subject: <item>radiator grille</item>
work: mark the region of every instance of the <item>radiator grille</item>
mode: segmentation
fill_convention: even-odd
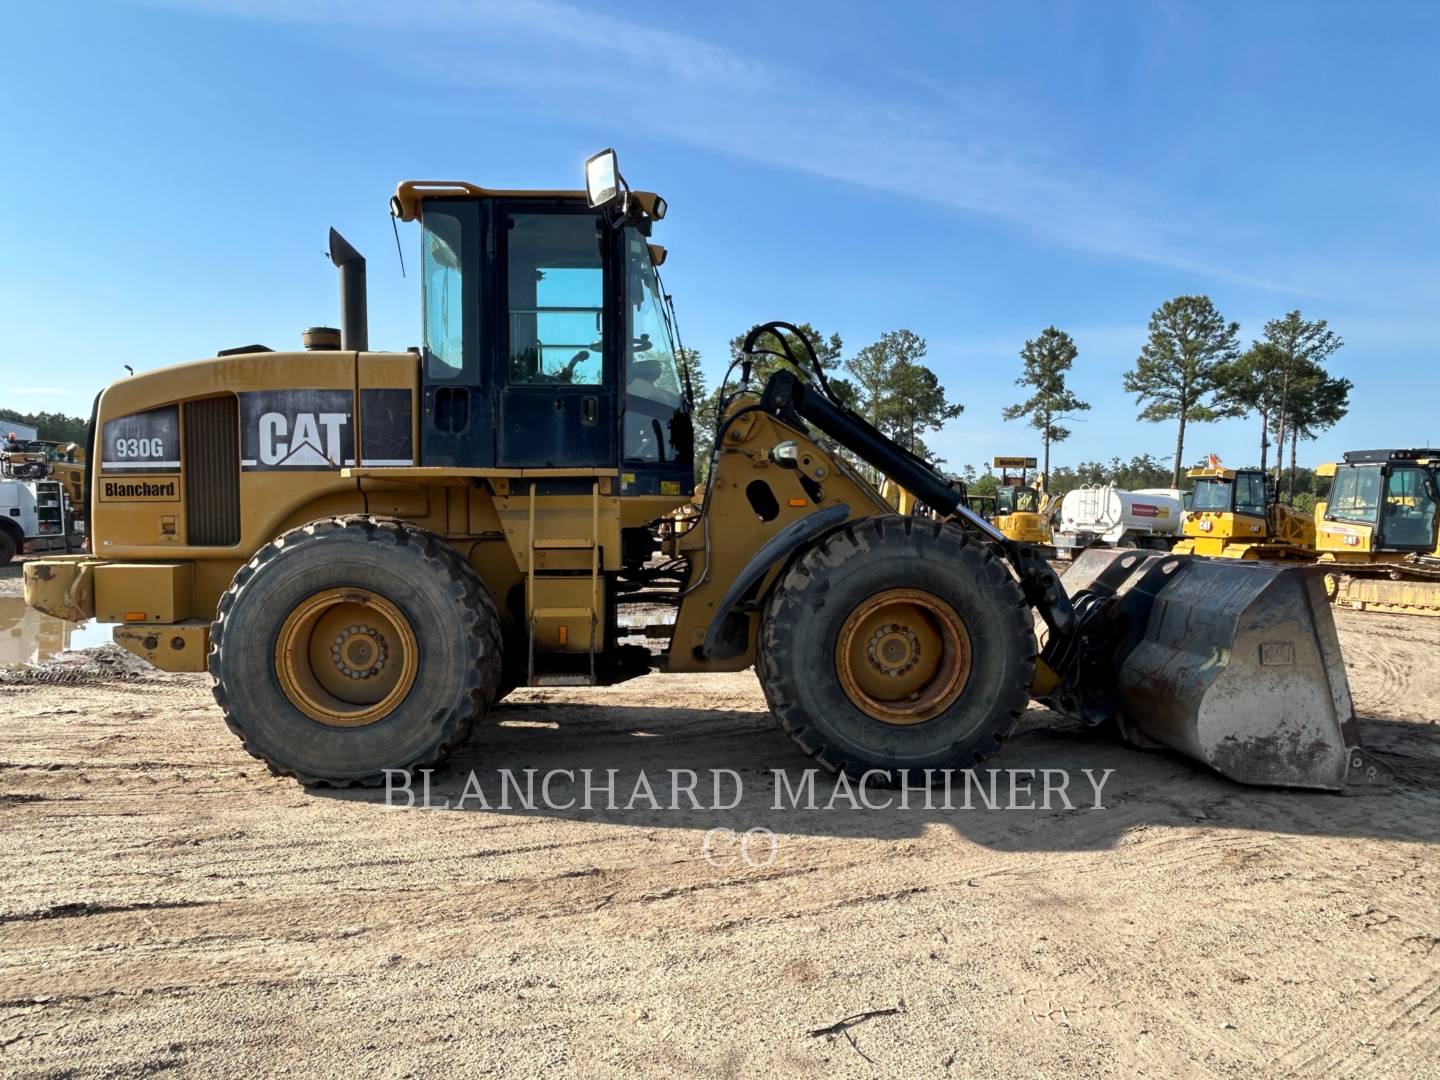
[[[240,542],[239,453],[238,400],[232,395],[187,402],[184,406],[184,464],[188,544],[199,546],[232,546]]]

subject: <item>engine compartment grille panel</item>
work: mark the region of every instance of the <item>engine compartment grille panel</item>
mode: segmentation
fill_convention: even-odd
[[[196,546],[232,546],[240,542],[240,466],[238,400],[233,394],[184,403],[184,469],[186,500],[187,543]]]

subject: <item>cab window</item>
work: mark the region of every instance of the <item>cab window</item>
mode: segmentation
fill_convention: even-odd
[[[508,271],[508,317],[507,366],[511,385],[598,385],[603,381],[604,365],[603,315],[604,291],[603,237],[598,217],[588,214],[537,214],[515,213],[507,215]]]
[[[1266,512],[1265,476],[1257,473],[1245,473],[1237,476],[1235,483],[1235,512],[1245,514],[1264,516]]]
[[[1206,477],[1197,479],[1190,508],[1197,511],[1228,512],[1231,508],[1232,483],[1223,479]]]
[[[1394,467],[1386,480],[1384,498],[1384,517],[1383,522],[1384,542],[1387,546],[1429,549],[1435,543],[1436,503],[1432,482],[1423,469],[1408,467]]]
[[[1377,520],[1380,499],[1381,477],[1378,468],[1341,467],[1337,472],[1333,481],[1327,508],[1327,516],[1352,521],[1374,524]]]
[[[671,331],[658,278],[644,236],[634,228],[625,229],[627,337],[625,384],[624,456],[628,460],[652,462],[680,461],[689,451],[687,437],[676,438],[675,418],[687,411]]]
[[[464,265],[466,259],[475,259],[475,253],[467,250],[475,232],[468,220],[474,213],[474,207],[463,205],[450,206],[437,202],[427,206],[423,219],[421,285],[422,289],[424,360],[427,379],[442,382],[458,380],[466,374]]]

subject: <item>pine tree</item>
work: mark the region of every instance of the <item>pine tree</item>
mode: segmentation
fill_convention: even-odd
[[[1090,410],[1089,404],[1079,400],[1066,385],[1066,372],[1071,369],[1078,350],[1068,334],[1050,325],[1035,339],[1026,341],[1020,352],[1024,372],[1016,381],[1016,385],[1033,387],[1034,392],[1027,401],[1004,408],[1001,416],[1008,421],[1028,416],[1032,427],[1041,433],[1043,448],[1043,475],[1048,479],[1050,475],[1050,444],[1063,441],[1071,435],[1070,430],[1060,425],[1060,421],[1077,412]]]
[[[864,348],[845,367],[854,379],[858,395],[858,407],[878,429],[915,455],[932,464],[943,462],[924,442],[923,435],[963,413],[963,405],[949,401],[939,377],[923,362],[927,353],[927,342],[910,330],[902,329],[885,333],[880,340]]]
[[[1221,376],[1237,355],[1238,323],[1226,323],[1207,296],[1184,296],[1168,300],[1150,316],[1149,337],[1131,371],[1124,373],[1124,390],[1136,395],[1136,404],[1147,403],[1138,416],[1148,422],[1178,421],[1171,487],[1179,487],[1187,423],[1211,421],[1237,412],[1234,406],[1217,398]]]
[[[1264,340],[1279,351],[1281,365],[1279,403],[1276,418],[1277,435],[1276,484],[1277,488],[1283,469],[1283,455],[1288,428],[1292,423],[1291,387],[1293,383],[1306,378],[1314,378],[1314,371],[1344,344],[1341,338],[1329,329],[1325,320],[1306,321],[1297,308],[1280,319],[1268,321],[1264,329]]]
[[[1260,420],[1260,468],[1263,473],[1268,466],[1271,427],[1280,410],[1285,358],[1281,350],[1267,342],[1254,342],[1248,350],[1233,362],[1226,365],[1220,376],[1222,396],[1242,415],[1258,413]]]

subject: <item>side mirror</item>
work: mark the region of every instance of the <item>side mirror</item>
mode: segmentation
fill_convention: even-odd
[[[619,172],[616,152],[612,149],[606,149],[588,158],[585,163],[585,175],[588,202],[591,208],[602,208],[610,205],[625,194],[624,182]]]

